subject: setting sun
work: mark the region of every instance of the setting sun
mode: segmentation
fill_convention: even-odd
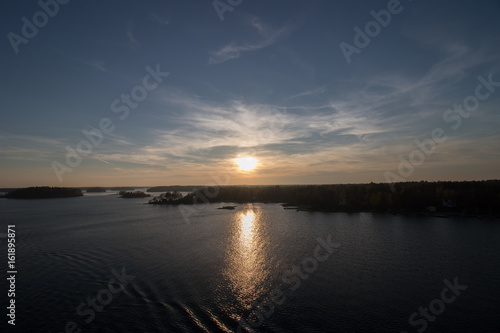
[[[246,157],[242,158],[237,158],[236,161],[241,171],[250,171],[252,170],[256,167],[257,161],[255,158],[249,157]]]

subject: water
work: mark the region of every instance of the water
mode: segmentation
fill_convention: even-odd
[[[108,193],[75,198],[40,200],[0,200],[1,233],[6,233],[7,224],[16,224],[17,267],[16,296],[16,328],[7,327],[5,313],[1,325],[15,332],[64,332],[67,324],[68,331],[95,332],[236,332],[241,319],[260,320],[256,312],[262,315],[263,322],[252,322],[258,332],[415,332],[424,326],[422,317],[418,314],[413,327],[408,322],[409,316],[432,303],[439,314],[426,321],[426,332],[497,332],[499,327],[500,271],[500,221],[459,218],[442,219],[362,213],[353,214],[296,212],[274,204],[239,204],[235,210],[219,210],[215,208],[232,203],[206,205],[186,223],[178,207],[145,205],[149,199],[122,199]],[[468,287],[441,309],[439,303],[446,279],[453,283],[454,278]],[[319,238],[326,241],[330,234],[332,242],[341,244],[323,261],[312,260]],[[115,293],[110,292],[108,282],[123,270],[128,276],[121,291],[118,284],[111,285]],[[3,306],[7,306],[7,282],[3,278],[0,284]],[[2,263],[6,263],[6,239],[1,238]],[[304,261],[309,272],[291,270]],[[86,303],[93,298],[99,299],[95,311]],[[320,247],[318,254],[324,259],[328,252]],[[274,291],[282,291],[282,295],[272,300]],[[451,298],[454,293],[446,292],[445,297]]]

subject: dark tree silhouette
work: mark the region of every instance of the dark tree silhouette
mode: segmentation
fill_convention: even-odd
[[[449,181],[427,182],[428,181],[398,183],[394,184],[394,191],[385,183],[323,185],[226,186],[196,189],[185,197],[172,197],[168,192],[151,200],[151,204],[194,204],[222,202],[233,202],[237,203],[254,202],[262,202],[285,203],[292,206],[300,206],[300,209],[330,211],[381,211],[404,212],[423,212],[427,211],[465,213],[463,214],[500,214],[500,180],[490,180],[488,181],[471,181],[453,182]]]

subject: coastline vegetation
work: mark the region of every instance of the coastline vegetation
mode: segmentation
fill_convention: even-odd
[[[386,183],[323,185],[309,185],[227,186],[204,188],[200,188],[183,197],[177,198],[172,198],[170,192],[154,198],[148,203],[153,204],[193,204],[227,202],[242,203],[256,202],[273,203],[283,203],[285,207],[293,207],[300,210],[349,212],[364,211],[379,211],[399,213],[406,212],[413,212],[430,214],[447,213],[500,215],[500,180],[489,180],[487,181],[446,181],[430,182],[426,181],[395,183],[393,192]]]
[[[183,198],[182,194],[181,193],[177,191],[172,191],[174,192],[167,192],[155,197],[147,203],[152,204],[180,204],[183,199],[187,197],[187,196]]]
[[[32,187],[17,189],[10,191],[4,196],[5,198],[20,199],[38,199],[55,198],[59,198],[74,197],[83,196],[82,190],[76,188],[54,187],[43,186],[45,187]]]
[[[140,191],[130,192],[125,191],[121,191],[117,194],[119,194],[121,198],[139,198],[150,197],[151,195]]]
[[[197,189],[190,186],[167,186],[152,188],[148,190],[160,188],[179,188],[184,190],[188,188],[194,189],[184,196],[177,190],[172,190],[150,199],[149,204],[168,205],[214,203],[249,203],[253,202],[274,203],[281,203],[287,209],[292,209],[314,211],[355,212],[364,211],[368,212],[417,213],[444,217],[455,214],[500,216],[500,180],[489,180],[487,181],[445,181],[429,182],[425,181],[394,183],[394,192],[386,183],[321,185],[273,185],[259,186],[237,185],[214,187],[201,187]],[[83,196],[82,190],[77,188],[49,187],[45,186],[14,189],[5,194],[3,198],[24,199],[59,198]],[[118,193],[121,198],[143,198],[152,196],[147,193],[139,191],[132,192],[123,190]],[[101,191],[106,188],[95,188]],[[92,187],[86,190],[92,192]]]
[[[194,186],[174,185],[170,185],[168,186],[158,186],[152,187],[147,189],[147,192],[176,192],[180,191],[185,192],[191,192],[200,187],[201,186]]]

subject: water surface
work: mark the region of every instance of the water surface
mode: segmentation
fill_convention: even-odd
[[[446,280],[456,279],[467,288],[432,321],[428,321],[427,332],[496,332],[499,326],[500,272],[500,221],[463,218],[427,218],[386,214],[298,212],[273,204],[239,204],[235,210],[219,210],[215,208],[232,203],[204,205],[186,222],[177,206],[144,205],[148,199],[121,199],[107,193],[74,198],[39,200],[0,200],[0,217],[3,230],[9,224],[16,224],[18,272],[16,290],[17,313],[16,332],[63,332],[67,322],[73,322],[84,332],[235,332],[241,319],[255,320],[259,304],[270,299],[274,290],[283,291],[282,303],[261,309],[268,315],[254,331],[276,332],[416,332],[423,324],[412,326],[407,322],[410,315],[441,296]],[[340,244],[327,259],[314,266],[312,260],[319,238],[326,240],[330,234],[333,242]],[[122,269],[133,279],[109,299],[105,299],[108,282]],[[99,296],[106,304],[89,314],[89,306],[78,307]],[[292,271],[293,267],[305,261],[312,273]],[[2,253],[6,253],[6,241],[1,239]],[[1,282],[2,291],[8,289],[6,282]]]

